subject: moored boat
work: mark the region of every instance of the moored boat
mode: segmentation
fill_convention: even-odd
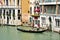
[[[45,30],[41,30],[37,31],[31,30],[26,30],[18,28],[17,29],[17,30],[23,32],[34,33],[41,33],[47,31]]]

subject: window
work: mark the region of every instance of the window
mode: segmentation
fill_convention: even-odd
[[[17,0],[17,4],[19,7],[19,0]]]
[[[21,17],[20,11],[19,9],[18,12],[18,20],[20,20],[20,15]]]
[[[11,8],[9,11],[10,15],[11,13]]]
[[[32,14],[32,7],[30,7],[30,14]]]
[[[20,20],[20,17],[18,17],[18,20]]]
[[[8,5],[8,0],[6,0],[6,5]]]
[[[9,12],[10,20],[11,18],[11,10],[10,8]]]
[[[3,16],[5,20],[5,8],[3,11]]]
[[[40,20],[35,20],[35,24],[40,24]]]
[[[34,7],[34,15],[36,12],[37,7]]]
[[[60,19],[55,19],[56,25],[58,27],[60,27]]]
[[[32,18],[30,16],[30,22],[32,22]]]
[[[36,8],[37,7],[34,7],[34,13]]]
[[[15,10],[13,10],[13,18],[15,21]]]
[[[41,17],[42,21],[42,24],[46,24],[46,20],[45,17]]]
[[[20,13],[20,10],[18,10],[18,13]]]
[[[40,20],[38,20],[38,24],[40,24]]]
[[[36,6],[34,8],[34,13],[39,14],[40,12],[40,7]]]
[[[37,24],[37,20],[35,20],[35,24]]]
[[[56,10],[56,6],[46,6],[47,11],[45,11],[49,14],[55,14]]]

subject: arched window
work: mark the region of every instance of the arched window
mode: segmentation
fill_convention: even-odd
[[[11,20],[11,8],[9,11],[9,16]]]
[[[13,10],[13,18],[15,21],[15,10]]]
[[[3,11],[3,16],[5,20],[5,8]]]
[[[18,20],[20,20],[20,15],[21,17],[20,11],[19,9],[18,12]]]

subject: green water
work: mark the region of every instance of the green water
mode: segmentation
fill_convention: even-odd
[[[18,27],[5,26],[4,27],[0,27],[0,40],[60,40],[60,34],[54,32],[50,32],[38,33],[27,33],[21,32],[15,29]]]

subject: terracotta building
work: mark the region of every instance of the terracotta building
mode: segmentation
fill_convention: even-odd
[[[29,22],[30,10],[29,11],[30,2],[29,1],[31,0],[21,0],[21,7],[22,11],[21,9],[22,15],[22,23],[28,23]]]

